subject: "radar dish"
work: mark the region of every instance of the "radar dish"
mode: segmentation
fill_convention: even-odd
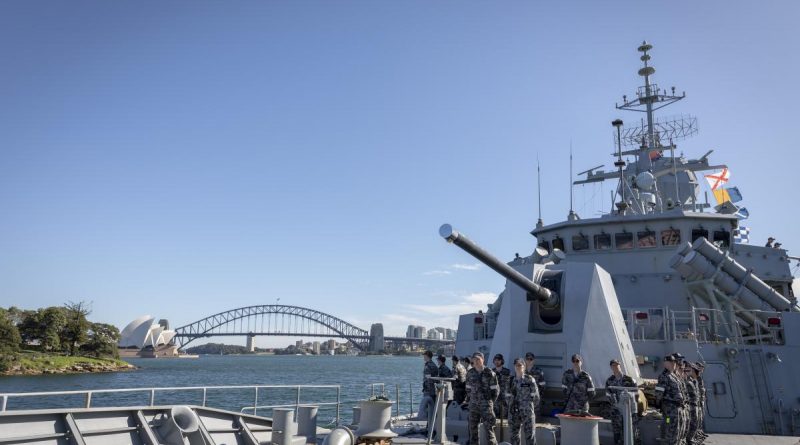
[[[655,183],[655,178],[652,173],[646,171],[639,173],[636,177],[636,184],[639,188],[643,190],[648,191],[652,190]]]
[[[679,116],[657,119],[653,122],[654,136],[657,146],[665,146],[669,145],[669,141],[673,141],[685,139],[694,136],[698,131],[697,119],[692,116]],[[629,146],[642,147],[647,139],[648,132],[646,123],[642,122],[639,126],[631,127],[623,127],[621,137],[621,141],[624,146]],[[614,137],[616,141],[616,133]]]

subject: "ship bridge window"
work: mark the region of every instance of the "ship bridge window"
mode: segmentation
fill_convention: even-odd
[[[633,233],[624,232],[622,233],[615,233],[615,242],[616,248],[624,250],[633,248]]]
[[[562,251],[564,251],[564,242],[563,238],[559,237],[557,237],[553,239],[552,244],[553,250],[558,249]]]
[[[726,248],[730,246],[730,232],[723,230],[717,230],[713,232],[713,242],[723,248]]]
[[[546,240],[542,240],[538,245],[538,247],[540,247],[550,252],[550,243]]]
[[[691,241],[693,242],[699,238],[703,237],[707,239],[708,239],[708,231],[704,229],[700,228],[702,229],[693,229],[692,232]]]
[[[661,238],[663,246],[675,246],[680,244],[681,240],[681,235],[679,230],[675,229],[669,229],[661,231]]]
[[[645,231],[641,231],[637,233],[637,246],[640,248],[651,248],[656,247],[656,240],[655,231],[646,230]]]
[[[572,249],[575,251],[589,250],[589,240],[587,236],[583,235],[576,235],[572,237]]]
[[[594,241],[595,249],[600,250],[607,250],[611,249],[611,235],[603,233],[601,234],[594,235]]]

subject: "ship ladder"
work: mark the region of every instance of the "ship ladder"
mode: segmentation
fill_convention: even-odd
[[[770,387],[767,379],[766,370],[766,364],[761,350],[756,350],[748,349],[747,354],[751,369],[754,381],[754,390],[761,412],[763,433],[770,435],[777,434],[770,395]]]

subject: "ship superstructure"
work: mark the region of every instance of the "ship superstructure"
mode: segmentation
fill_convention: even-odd
[[[655,111],[685,98],[685,93],[676,94],[674,86],[665,90],[652,81],[655,69],[650,63],[652,46],[645,41],[638,49],[643,66],[637,73],[645,80],[632,99],[626,95],[615,108],[642,113],[641,122],[630,127],[618,119],[612,122],[614,135],[613,168],[605,172],[600,165],[581,173],[575,185],[614,180],[611,211],[601,216],[583,219],[571,209],[565,221],[547,225],[540,218],[532,232],[538,243],[532,255],[515,259],[507,264],[538,285],[567,292],[566,284],[547,281],[550,271],[563,270],[560,281],[587,280],[580,272],[568,272],[572,264],[590,263],[609,276],[641,376],[654,379],[661,370],[661,357],[678,350],[690,360],[705,362],[708,393],[706,428],[712,432],[800,435],[800,390],[795,383],[800,364],[800,313],[793,293],[789,254],[783,249],[735,242],[734,236],[747,212],[728,200],[711,205],[701,189],[704,176],[726,182],[728,166],[710,162],[711,150],[695,160],[677,153],[676,142],[697,133],[697,120],[689,115],[671,119],[657,119]],[[537,363],[544,368],[548,387],[556,388],[570,354],[588,352],[562,349],[556,336],[591,336],[620,344],[620,356],[605,359],[594,381],[604,381],[608,359],[625,357],[625,345],[616,338],[620,332],[591,332],[582,325],[567,332],[560,322],[576,309],[569,303],[577,298],[564,293],[559,309],[547,308],[528,296],[524,304],[508,302],[517,287],[509,277],[509,284],[487,311],[461,316],[457,354],[465,354],[476,348],[518,356],[530,349],[537,354]],[[503,305],[518,304],[516,311],[526,311],[526,320],[510,326],[502,317]]]

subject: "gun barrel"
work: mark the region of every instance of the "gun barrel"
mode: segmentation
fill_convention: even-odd
[[[447,241],[456,245],[484,264],[523,289],[527,292],[530,298],[542,302],[545,306],[552,307],[558,305],[558,294],[535,283],[476,244],[466,236],[453,229],[451,225],[447,224],[443,224],[439,230],[440,235]]]

